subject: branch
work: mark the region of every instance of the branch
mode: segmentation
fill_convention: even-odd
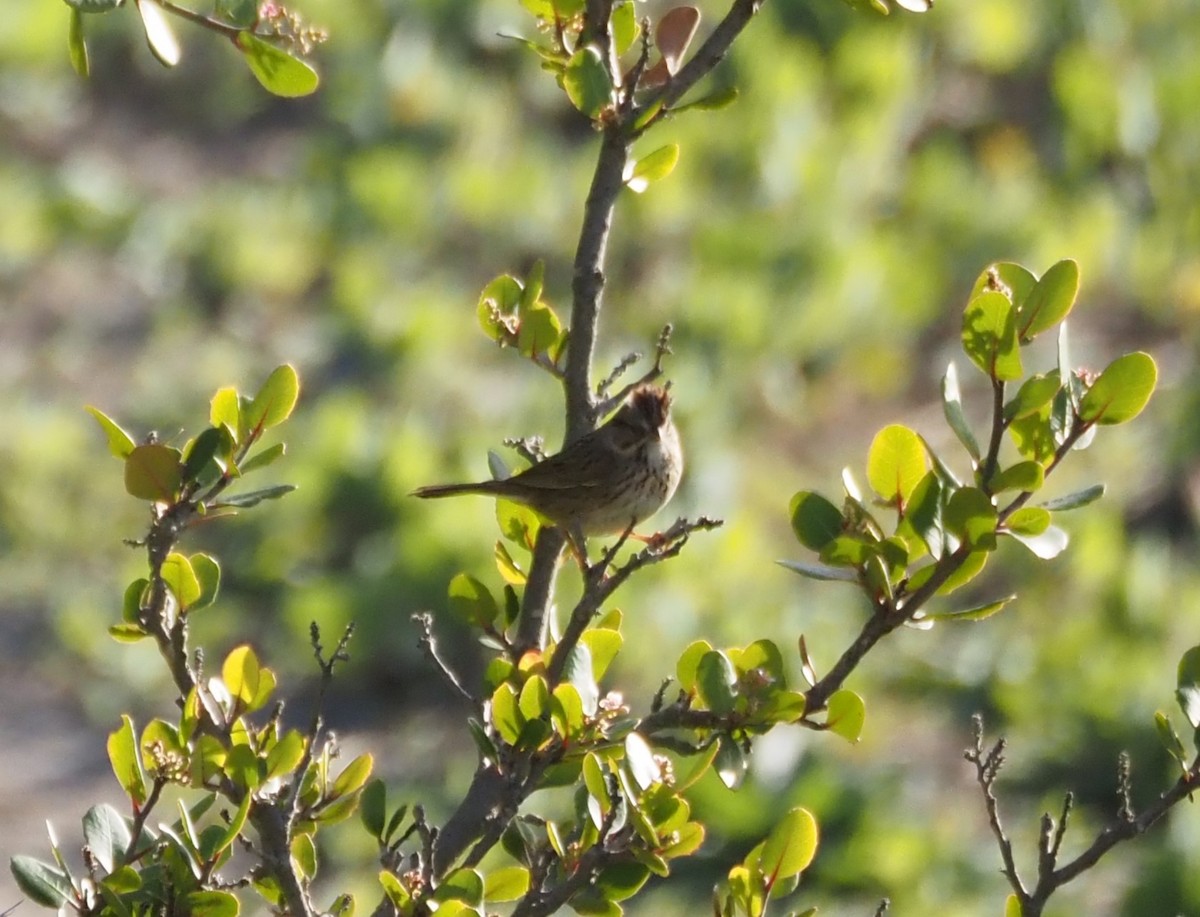
[[[681,99],[691,88],[714,69],[724,58],[733,42],[749,23],[766,0],[734,0],[729,11],[692,57],[674,76],[661,92],[652,95],[639,109],[644,111],[661,102],[664,109],[668,109]]]
[[[982,789],[990,827],[1000,849],[1004,873],[1021,903],[1021,913],[1027,917],[1040,917],[1050,897],[1060,888],[1097,864],[1101,858],[1118,844],[1143,834],[1173,807],[1194,793],[1200,780],[1200,755],[1196,758],[1171,788],[1165,791],[1137,817],[1133,815],[1129,802],[1129,778],[1127,757],[1123,756],[1118,767],[1118,796],[1121,802],[1116,818],[1099,833],[1085,851],[1063,866],[1056,867],[1073,802],[1072,794],[1067,794],[1057,825],[1049,814],[1043,814],[1039,836],[1038,863],[1038,882],[1033,892],[1026,890],[1019,876],[1012,853],[1012,846],[1001,825],[994,784],[1003,760],[1004,740],[1000,739],[985,756],[982,749],[982,718],[975,714],[975,745],[965,753],[965,758],[975,764],[977,781]]]
[[[651,543],[611,574],[607,572],[618,550],[631,533],[626,532],[612,548],[605,552],[600,561],[588,567],[585,573],[585,586],[583,594],[573,610],[562,637],[555,648],[548,667],[548,675],[551,686],[558,685],[567,661],[587,626],[606,600],[633,574],[644,567],[675,557],[683,548],[692,532],[719,527],[723,521],[701,516],[695,521],[680,518],[666,531],[653,536]]]

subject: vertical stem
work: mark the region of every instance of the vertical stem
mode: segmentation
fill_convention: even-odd
[[[623,186],[623,174],[629,151],[629,142],[620,126],[612,126],[606,129],[585,207],[580,237],[575,257],[572,288],[573,300],[566,368],[567,425],[565,440],[570,443],[594,429],[596,418],[591,383],[602,296],[605,283],[604,263],[616,200]]]

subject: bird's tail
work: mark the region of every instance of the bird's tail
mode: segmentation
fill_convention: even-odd
[[[413,491],[411,495],[421,498],[438,498],[466,494],[487,494],[492,493],[492,488],[488,485],[495,482],[480,482],[478,483],[431,485],[423,486]]]

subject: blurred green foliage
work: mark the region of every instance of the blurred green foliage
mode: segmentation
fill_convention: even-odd
[[[1082,301],[1071,319],[1077,357],[1099,369],[1120,351],[1144,348],[1159,360],[1163,386],[1146,413],[1062,470],[1061,493],[1106,480],[1105,500],[1069,516],[1070,549],[1047,565],[1008,545],[981,579],[980,593],[1019,592],[1005,613],[980,624],[896,634],[851,680],[869,707],[860,745],[794,731],[760,742],[747,786],[732,795],[715,781],[697,787],[696,817],[718,824],[692,873],[694,897],[651,889],[634,914],[687,913],[790,805],[809,807],[821,821],[822,845],[804,884],[804,901],[831,915],[867,912],[886,894],[895,913],[996,914],[1005,893],[980,804],[961,756],[976,709],[1010,738],[1006,813],[1021,855],[1031,859],[1038,815],[1075,788],[1080,839],[1115,810],[1116,751],[1132,751],[1136,799],[1154,796],[1172,771],[1153,734],[1152,711],[1170,706],[1175,659],[1196,640],[1197,329],[1200,322],[1200,143],[1193,109],[1200,94],[1200,21],[1193,4],[1148,0],[944,0],[927,16],[872,18],[831,0],[778,0],[766,6],[715,78],[741,91],[731,109],[679,115],[635,153],[677,142],[682,154],[673,175],[622,203],[612,244],[601,364],[651,346],[664,322],[676,324],[671,365],[689,472],[668,514],[705,512],[728,521],[622,593],[627,647],[610,679],[643,707],[677,654],[698,635],[724,646],[767,635],[788,646],[803,631],[817,667],[831,664],[864,613],[834,584],[806,584],[772,563],[794,553],[786,501],[799,488],[833,491],[842,465],[861,473],[874,430],[895,419],[931,437],[944,436],[936,385],[957,348],[961,309],[982,266],[1001,257],[1038,266],[1073,257],[1082,268]],[[330,630],[358,621],[353,662],[336,685],[333,717],[373,746],[381,773],[430,804],[455,799],[474,758],[460,715],[417,653],[410,613],[431,607],[451,642],[445,585],[458,569],[497,585],[491,501],[422,504],[405,497],[416,485],[484,476],[486,451],[507,436],[560,433],[559,395],[544,377],[478,332],[478,291],[492,276],[547,261],[545,298],[565,314],[578,221],[596,137],[525,50],[497,34],[528,29],[514,0],[303,1],[305,17],[332,32],[318,59],[323,89],[302,101],[271,99],[214,37],[181,27],[182,64],[161,70],[123,10],[89,27],[93,78],[81,83],[66,57],[67,7],[52,0],[16,0],[0,33],[0,383],[0,644],[18,704],[36,705],[34,678],[67,685],[106,731],[123,709],[147,719],[162,670],[103,636],[140,561],[119,542],[145,527],[83,405],[95,403],[137,436],[197,428],[211,390],[228,383],[253,390],[277,362],[295,362],[305,383],[285,458],[264,475],[300,485],[298,494],[231,524],[214,523],[198,545],[222,559],[222,599],[198,627],[214,658],[250,640],[304,709],[310,619]],[[1052,913],[1164,914],[1200,911],[1197,821],[1182,812],[1065,891]],[[983,416],[987,392],[966,385],[967,416]],[[704,0],[702,35],[722,10]],[[448,651],[464,665],[476,652],[462,644]]]

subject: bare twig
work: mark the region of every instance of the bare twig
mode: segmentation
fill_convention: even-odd
[[[674,557],[682,550],[692,532],[719,527],[723,521],[701,516],[695,520],[679,519],[667,530],[653,537],[647,547],[630,558],[626,563],[609,574],[603,573],[611,563],[611,557],[588,569],[588,585],[573,611],[561,639],[555,648],[548,667],[549,680],[552,685],[557,684],[561,678],[566,663],[588,624],[604,603],[632,574],[645,567]]]
[[[419,646],[450,687],[454,690],[456,694],[469,703],[476,710],[479,706],[479,702],[463,685],[461,681],[448,664],[439,655],[435,638],[432,629],[432,615],[427,612],[412,615],[412,619],[420,629]]]

